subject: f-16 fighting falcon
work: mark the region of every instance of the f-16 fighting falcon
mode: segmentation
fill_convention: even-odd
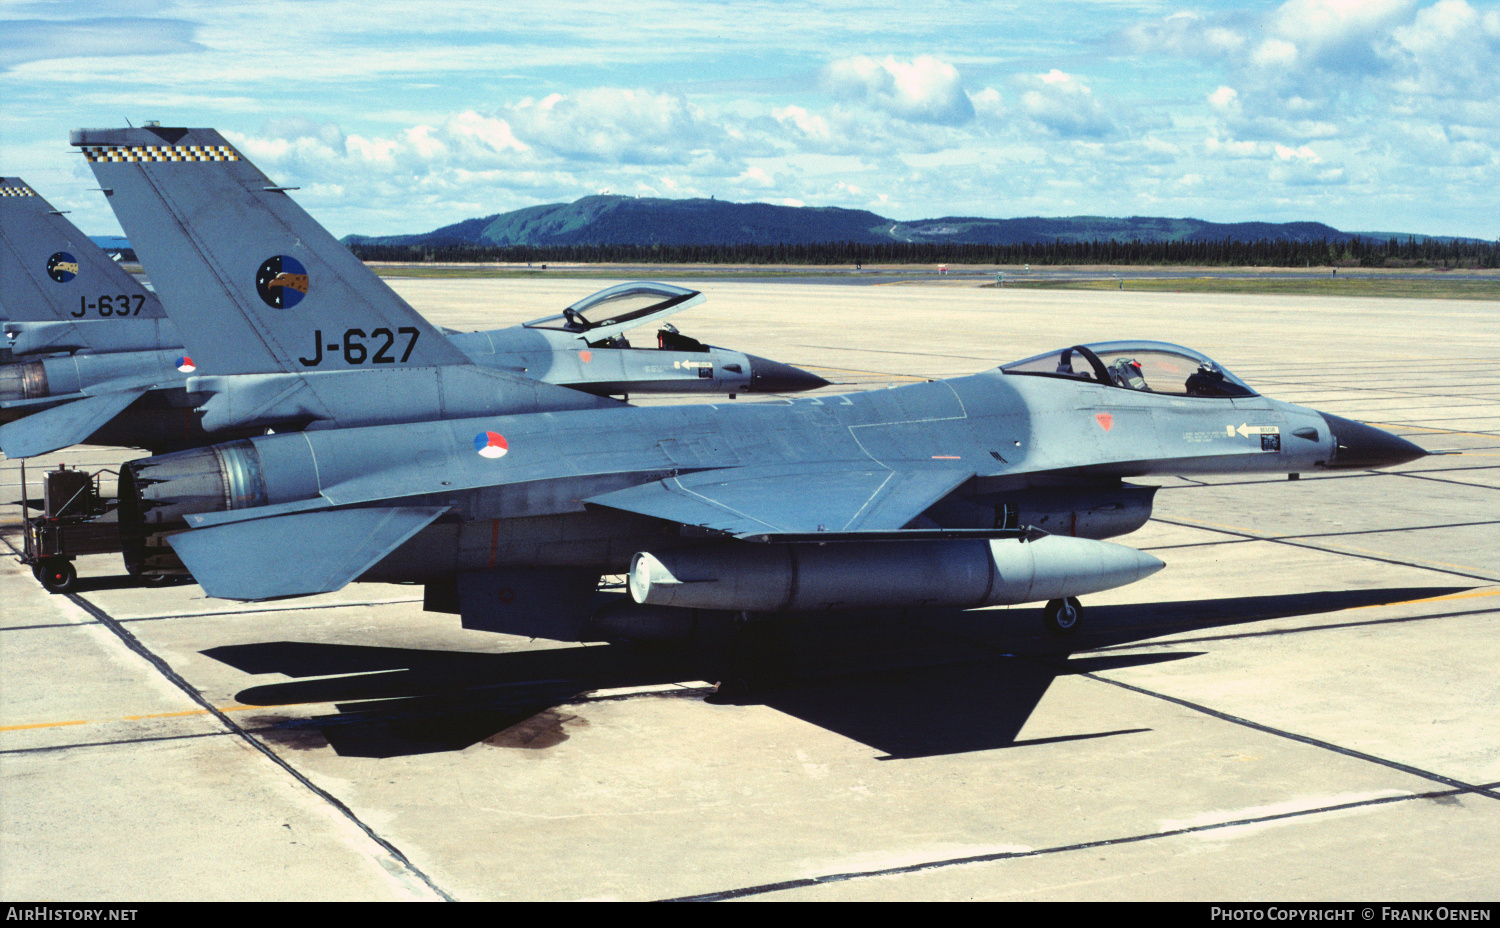
[[[777,403],[563,409],[502,415],[465,408],[445,417],[260,436],[132,462],[121,470],[119,515],[128,568],[147,575],[172,569],[168,545],[210,596],[261,601],[331,591],[358,580],[424,583],[427,609],[458,613],[466,627],[563,640],[655,638],[689,635],[700,621],[788,612],[976,606],[1046,601],[1045,620],[1059,634],[1077,625],[1080,596],[1134,582],[1165,566],[1153,556],[1105,540],[1137,530],[1150,516],[1155,488],[1125,482],[1150,475],[1284,473],[1392,466],[1425,455],[1423,449],[1378,429],[1259,395],[1211,358],[1180,346],[1145,341],[1080,344],[964,377],[841,396],[797,398]],[[167,208],[193,196],[192,161],[231,154],[202,144],[200,130],[127,131],[75,132],[133,241],[149,243]],[[358,376],[373,352],[417,386],[453,345],[372,319],[357,324],[321,306],[302,316],[286,348],[245,329],[243,357],[326,363],[337,373]],[[334,267],[287,254],[286,238],[241,248],[218,263],[230,271],[222,279],[186,269],[174,278],[266,315],[287,310],[258,293],[277,279],[310,301]],[[600,576],[628,572],[628,595],[600,603]],[[197,240],[205,234],[188,210],[174,227]]]
[[[436,330],[212,130],[191,130],[209,134],[204,144],[167,165],[174,213],[132,218],[127,228],[176,325],[160,320],[126,347],[118,346],[137,309],[158,308],[157,300],[49,208],[25,209],[18,195],[0,205],[7,247],[0,257],[7,276],[30,281],[54,321],[16,327],[16,351],[73,351],[84,330],[94,334],[89,353],[34,359],[0,370],[0,407],[15,421],[0,427],[0,450],[15,459],[85,442],[169,451],[275,430],[314,429],[462,414],[623,405],[608,395],[638,393],[747,393],[803,391],[827,385],[822,378],[771,360],[708,345],[678,333],[663,319],[703,301],[696,291],[646,281],[608,288],[552,316],[497,331],[462,333]],[[114,272],[117,290],[95,297],[62,290],[95,264]],[[247,296],[217,274],[245,254],[259,255],[248,276],[255,286]],[[660,325],[657,349],[633,349],[623,333],[648,323]],[[424,365],[438,375],[419,399],[408,365]],[[48,248],[72,258],[62,272],[46,266]],[[120,130],[160,141],[156,133],[188,130]],[[306,312],[318,312],[318,327],[301,325]],[[132,317],[124,323],[116,306],[127,304]],[[407,371],[396,380],[384,375],[397,366]],[[148,333],[157,343],[143,351]]]
[[[0,179],[0,324],[6,337],[1,363],[22,356],[49,354],[98,354],[143,351],[176,350],[181,344],[154,293],[146,289],[20,178],[4,177]]]

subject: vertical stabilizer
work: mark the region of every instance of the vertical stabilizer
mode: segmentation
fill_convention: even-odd
[[[0,317],[7,321],[34,323],[62,323],[67,327],[69,345],[102,352],[111,350],[121,320],[158,320],[165,317],[159,300],[19,177],[0,177]],[[110,322],[109,327],[87,324],[102,320]]]
[[[467,364],[469,359],[414,310],[213,129],[151,127],[74,130],[71,141],[81,149],[203,374],[286,372],[299,373]]]

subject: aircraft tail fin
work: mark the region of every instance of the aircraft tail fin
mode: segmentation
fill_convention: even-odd
[[[19,177],[0,177],[0,306],[0,319],[21,323],[64,324],[68,334],[53,333],[54,341],[66,342],[72,350],[83,348],[102,352],[121,349],[115,342],[124,333],[119,320],[160,319],[164,316],[159,300]],[[89,324],[99,320],[109,320],[109,326]]]
[[[79,129],[72,133],[153,281],[187,348],[207,374],[306,372],[383,367],[400,368],[470,363],[467,358],[361,262],[218,133],[211,129],[150,127],[120,129]]]

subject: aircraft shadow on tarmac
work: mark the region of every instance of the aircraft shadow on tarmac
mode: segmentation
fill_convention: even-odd
[[[1041,740],[1017,737],[1055,677],[1192,658],[1203,651],[1078,655],[1174,634],[1435,597],[1467,589],[1425,587],[1312,593],[1094,607],[1085,613],[1089,631],[1062,640],[1042,634],[1039,610],[953,612],[837,623],[786,622],[690,645],[594,645],[492,654],[282,641],[216,647],[202,653],[248,674],[281,674],[295,679],[253,687],[236,694],[242,704],[269,708],[331,701],[337,712],[306,718],[269,715],[246,719],[246,727],[274,744],[294,749],[330,747],[344,756],[388,757],[461,750],[482,741],[497,746],[545,748],[564,739],[555,709],[594,690],[666,684],[690,680],[726,680],[735,685],[707,698],[714,703],[763,704],[882,751],[887,759],[915,758],[1130,734],[1148,730],[1085,731]]]

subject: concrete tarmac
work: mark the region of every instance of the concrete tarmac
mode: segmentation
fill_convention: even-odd
[[[1152,522],[1123,541],[1162,557],[1168,568],[1138,584],[1085,598],[1084,628],[1063,642],[1044,634],[1038,606],[783,629],[750,647],[772,672],[742,705],[708,698],[724,657],[712,647],[643,649],[569,645],[462,630],[454,616],[422,612],[419,587],[359,584],[325,596],[256,605],[210,600],[194,585],[136,588],[113,556],[79,558],[79,592],[49,596],[9,554],[20,544],[16,506],[0,514],[0,897],[11,899],[872,899],[1493,900],[1500,895],[1500,416],[1500,303],[904,286],[855,288],[705,281],[708,303],[673,319],[686,335],[816,370],[844,391],[963,374],[1077,342],[1148,337],[1202,349],[1263,393],[1390,429],[1436,454],[1391,471],[1267,478],[1160,479]],[[434,322],[459,329],[498,327],[554,312],[609,281],[395,280],[392,285]],[[27,465],[33,496],[47,463],[110,469],[140,452],[78,447]],[[0,462],[0,503],[20,497],[18,463]]]

